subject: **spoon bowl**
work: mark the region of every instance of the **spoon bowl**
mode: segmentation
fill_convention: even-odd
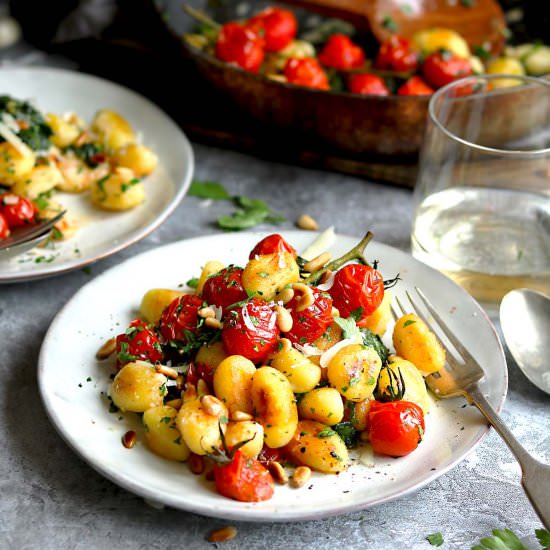
[[[500,321],[503,334],[508,347],[514,359],[527,378],[542,391],[550,394],[550,343],[548,339],[550,332],[550,298],[542,293],[527,289],[517,289],[506,294],[502,300],[500,307]]]

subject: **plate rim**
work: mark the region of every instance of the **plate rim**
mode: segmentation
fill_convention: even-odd
[[[175,181],[175,192],[170,202],[149,222],[132,231],[127,237],[112,245],[102,252],[90,256],[86,258],[78,258],[74,260],[58,264],[41,264],[44,269],[36,270],[28,270],[16,273],[5,273],[0,270],[0,285],[38,280],[61,275],[84,267],[115,254],[135,244],[149,235],[164,223],[179,205],[187,193],[191,183],[195,169],[195,156],[189,138],[171,116],[151,99],[136,91],[124,85],[93,74],[81,71],[55,67],[16,67],[0,67],[0,76],[10,73],[14,74],[37,73],[56,73],[66,75],[81,80],[93,81],[97,84],[109,86],[121,92],[138,98],[159,114],[163,116],[176,132],[180,134],[183,146],[182,154],[186,157],[187,162],[181,182]]]
[[[207,234],[171,242],[135,255],[99,274],[76,291],[54,317],[46,333],[39,353],[37,376],[40,396],[47,415],[55,430],[70,448],[90,467],[116,485],[142,498],[148,503],[159,504],[213,518],[259,523],[268,521],[273,523],[318,520],[363,510],[404,497],[419,490],[446,473],[463,461],[475,450],[491,431],[491,426],[487,423],[480,428],[469,448],[459,456],[455,456],[449,463],[430,473],[420,481],[390,495],[381,496],[367,503],[357,502],[327,510],[295,513],[287,510],[278,510],[274,513],[268,510],[262,511],[235,509],[220,509],[201,505],[197,507],[191,502],[183,503],[178,499],[166,494],[160,496],[154,489],[141,485],[125,475],[117,475],[99,462],[88,457],[77,445],[65,431],[63,425],[58,419],[45,387],[44,374],[47,348],[58,323],[62,323],[62,318],[74,300],[90,286],[99,280],[107,279],[113,271],[124,271],[127,265],[161,249],[176,248],[190,241],[215,240],[224,234]],[[499,402],[493,405],[498,414],[502,410],[508,391],[508,373],[505,352],[497,331],[488,314],[477,301],[455,282],[431,267],[421,262],[405,251],[375,240],[377,246],[406,257],[407,261],[418,264],[450,282],[462,296],[462,300],[468,301],[484,319],[493,336],[499,352],[499,363],[502,367],[502,372],[503,393],[495,397]],[[307,233],[303,231],[282,229],[281,234],[291,240],[294,235]],[[239,233],[260,238],[271,232],[264,231],[247,231]],[[343,238],[359,241],[356,236],[338,233],[336,239]],[[321,232],[306,232],[313,237]],[[230,234],[225,234],[228,239]]]

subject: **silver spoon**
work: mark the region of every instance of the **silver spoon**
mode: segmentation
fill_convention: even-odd
[[[519,289],[508,292],[502,300],[500,307],[500,321],[503,334],[511,354],[522,371],[531,382],[543,391],[550,394],[550,367],[548,360],[550,353],[550,344],[548,338],[550,331],[550,298],[542,293],[527,289]]]

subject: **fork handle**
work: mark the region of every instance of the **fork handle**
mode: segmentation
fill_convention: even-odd
[[[522,485],[530,501],[546,529],[550,529],[550,466],[543,464],[536,460],[525,450],[489,403],[477,385],[473,385],[466,394],[468,401],[476,406],[503,439],[519,462],[522,472]]]

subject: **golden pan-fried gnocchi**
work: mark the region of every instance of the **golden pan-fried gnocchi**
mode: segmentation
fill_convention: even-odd
[[[382,275],[373,276],[372,267],[361,265],[365,280],[349,280],[344,306],[354,313],[343,319],[335,310],[340,296],[330,289],[311,291],[317,274],[300,270],[301,261],[280,235],[270,235],[255,246],[244,268],[211,260],[203,266],[194,290],[150,289],[143,294],[139,316],[116,340],[117,373],[109,391],[114,404],[123,410],[143,413],[144,437],[149,448],[163,458],[182,462],[191,457],[190,468],[195,473],[211,468],[218,493],[238,500],[255,501],[271,498],[274,483],[271,472],[279,484],[293,479],[293,487],[301,486],[312,470],[323,473],[341,473],[350,466],[349,449],[369,443],[375,453],[401,457],[415,449],[424,434],[424,415],[429,413],[431,400],[422,377],[442,367],[445,357],[435,336],[414,316],[405,316],[396,322],[392,334],[397,354],[391,354],[381,338],[390,322],[390,294],[384,291]],[[108,133],[118,119],[103,114],[103,131]],[[365,291],[371,307],[376,293],[377,301],[365,317],[361,309],[365,301]],[[292,475],[287,474],[288,463],[297,468]],[[374,294],[367,285],[379,285]],[[403,415],[395,414],[396,407],[404,411]]]

